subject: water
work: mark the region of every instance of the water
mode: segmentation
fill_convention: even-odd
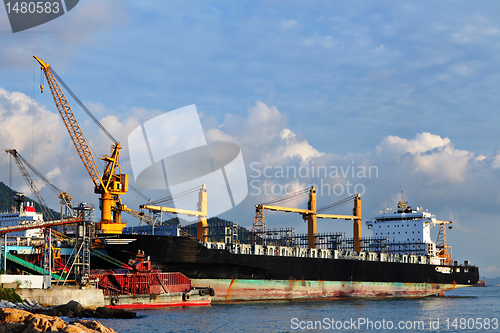
[[[388,331],[401,332],[500,332],[500,287],[487,287],[485,288],[465,288],[446,292],[446,297],[432,297],[416,299],[361,299],[326,301],[260,302],[228,304],[215,304],[209,307],[197,308],[171,308],[137,311],[140,318],[129,320],[100,320],[104,325],[118,332],[267,332],[327,331],[384,332]],[[341,324],[342,329],[332,329],[332,319],[333,326]],[[485,323],[489,323],[489,329],[485,329]],[[372,326],[367,326],[369,320]],[[353,321],[354,327],[350,326]]]

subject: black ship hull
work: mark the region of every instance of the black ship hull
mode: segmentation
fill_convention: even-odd
[[[109,255],[121,261],[126,261],[134,256],[138,250],[144,251],[151,259],[154,265],[165,272],[181,272],[193,280],[193,285],[208,285],[216,290],[214,301],[229,300],[295,299],[335,298],[340,297],[419,297],[442,293],[447,290],[474,285],[479,279],[478,267],[472,266],[454,266],[352,259],[318,258],[270,255],[236,254],[224,249],[209,249],[191,238],[180,237],[143,235],[121,235],[104,239],[103,243]]]

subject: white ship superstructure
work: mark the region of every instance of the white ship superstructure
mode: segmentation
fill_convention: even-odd
[[[43,214],[36,212],[33,202],[22,202],[15,211],[11,212],[0,213],[0,227],[14,226],[27,224],[32,223],[38,221],[43,221]],[[43,233],[41,229],[31,229],[10,233],[9,232],[9,237],[37,237],[43,237]]]
[[[399,202],[397,211],[391,212],[380,213],[374,216],[374,220],[366,221],[366,225],[373,233],[372,237],[386,239],[385,246],[388,252],[399,254],[411,254],[435,257],[439,253],[435,242],[432,241],[430,231],[433,226],[451,222],[437,220],[435,216],[419,207],[413,209],[404,202]]]

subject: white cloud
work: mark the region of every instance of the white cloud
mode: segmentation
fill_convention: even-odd
[[[205,130],[205,135],[208,142],[236,142],[235,138],[227,134],[223,133],[220,129],[216,128],[212,128],[206,131]]]
[[[91,1],[81,1],[71,11],[56,19],[23,32],[2,34],[2,46],[0,50],[0,69],[16,67],[32,68],[32,55],[37,55],[42,58],[47,54],[52,54],[53,48],[59,51],[54,53],[54,57],[61,57],[57,60],[60,69],[63,62],[67,63],[79,47],[93,42],[96,35],[120,25],[128,20],[128,14],[123,3],[115,0],[105,1],[89,0]],[[10,27],[6,20],[0,20],[0,28],[4,31],[10,31]],[[55,58],[45,59],[51,63]]]
[[[461,182],[465,180],[465,174],[468,164],[475,159],[474,154],[467,151],[456,149],[451,143],[450,139],[424,132],[416,135],[414,140],[409,140],[394,136],[386,136],[376,148],[378,154],[394,161],[399,161],[406,164],[410,167],[412,172],[420,172],[428,175],[436,182],[446,181],[453,182]]]
[[[274,106],[269,106],[258,100],[256,104],[248,109],[248,116],[245,118],[230,114],[226,114],[224,123],[218,128],[211,128],[206,131],[207,141],[226,141],[238,143],[242,149],[245,158],[248,162],[257,161],[274,164],[279,163],[287,163],[286,160],[297,158],[302,163],[312,158],[324,155],[315,149],[304,139],[286,127],[288,121],[287,117]]]
[[[500,271],[500,269],[495,266],[492,265],[488,266],[485,270],[486,272],[491,273],[496,273]]]
[[[337,43],[337,41],[330,35],[321,35],[320,33],[316,32],[313,35],[307,38],[303,39],[303,44],[307,46],[318,46],[326,49],[330,49],[334,47]]]
[[[56,166],[55,168],[47,173],[47,177],[49,180],[56,179],[61,175],[61,170],[59,166]]]
[[[474,43],[481,42],[485,39],[491,36],[497,36],[500,34],[500,30],[490,22],[490,20],[484,16],[478,15],[477,14],[470,18],[469,18],[465,24],[458,25],[457,31],[451,34],[451,38],[454,42],[462,44]]]
[[[289,20],[282,19],[279,24],[282,29],[290,29],[295,27],[299,25],[298,24],[297,20],[293,19],[289,19]]]
[[[72,143],[65,127],[58,113],[51,112],[26,95],[20,92],[10,92],[0,87],[0,148],[5,149],[14,148],[29,162],[59,188],[75,196],[75,200],[92,201],[97,198],[93,193],[93,185]],[[79,119],[82,130],[92,148],[97,163],[100,167],[102,162],[97,158],[109,153],[111,143],[92,122]],[[110,115],[101,119],[101,123],[122,143],[126,141],[129,132],[139,124],[137,118],[133,115],[123,119]],[[14,188],[26,192],[31,197],[29,189],[15,166],[12,172]],[[51,192],[41,193],[46,202],[53,208],[57,206],[58,200]],[[9,155],[0,153],[0,167],[4,170],[9,170]],[[127,166],[128,162],[126,149],[122,149],[122,165]],[[33,179],[41,191],[45,184],[34,175]]]
[[[313,148],[306,140],[298,141],[296,138],[296,134],[289,129],[285,127],[280,134],[281,139],[284,140],[285,144],[279,150],[280,155],[284,157],[291,157],[289,158],[298,157],[301,159],[301,163],[303,163],[310,159],[325,155]]]
[[[51,155],[59,153],[61,147],[60,143],[64,135],[65,130],[62,124],[59,120],[57,114],[52,113],[25,94],[18,92],[10,92],[0,87],[0,142],[3,149],[11,148],[15,149],[30,162],[32,150],[35,164],[43,163],[51,159]]]
[[[473,70],[470,68],[464,65],[455,65],[457,66],[453,66],[453,71],[458,74],[462,76],[470,76],[473,74]]]

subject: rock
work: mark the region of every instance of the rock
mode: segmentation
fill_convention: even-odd
[[[94,317],[95,315],[95,311],[94,311],[90,309],[83,309],[85,310],[81,313],[80,314],[81,317],[90,318]]]
[[[96,316],[100,316],[97,318],[113,318],[113,310],[105,307],[98,307],[95,311]]]
[[[39,314],[33,314],[27,311],[10,308],[6,308],[4,309],[0,309],[0,333],[7,332],[21,332],[25,333],[54,332],[85,333],[116,333],[113,329],[107,328],[97,321],[91,320],[78,320],[74,323],[69,325],[60,318]]]
[[[31,318],[32,314],[26,311],[10,308],[2,308],[4,309],[0,309],[0,321],[5,322],[16,323],[21,322],[19,323],[24,323]]]
[[[0,333],[20,332],[24,329],[25,325],[22,323],[0,323]]]
[[[81,324],[77,323],[73,323],[65,327],[65,329],[61,331],[63,332],[72,333],[95,333],[97,332],[93,330],[88,328]]]
[[[136,313],[134,312],[124,310],[120,309],[112,309],[104,307],[98,307],[95,312],[96,317],[99,318],[108,318],[127,319],[131,319],[136,318]]]
[[[25,301],[29,306],[33,307],[35,304],[36,303],[34,303],[28,298],[26,298]]]
[[[23,333],[34,332],[43,332],[58,331],[64,329],[68,324],[58,317],[54,317],[42,315],[33,315],[32,319],[31,319]]]
[[[122,319],[132,319],[136,318],[136,313],[131,311],[127,311],[122,309],[113,309],[114,313],[113,314],[113,318]]]
[[[72,301],[68,302],[67,304],[54,307],[51,309],[54,309],[59,316],[70,316],[77,315],[83,311],[83,306],[78,302],[72,300]]]
[[[66,308],[74,314],[77,315],[83,311],[83,306],[78,302],[72,300],[66,304]]]
[[[53,308],[49,308],[46,312],[46,314],[51,316],[55,316],[57,315],[57,311]]]
[[[22,303],[16,303],[16,308],[23,310],[25,310],[29,308]]]
[[[94,331],[104,333],[117,333],[112,329],[108,328],[104,326],[99,322],[94,320],[77,320],[76,319],[75,324],[80,324]]]

